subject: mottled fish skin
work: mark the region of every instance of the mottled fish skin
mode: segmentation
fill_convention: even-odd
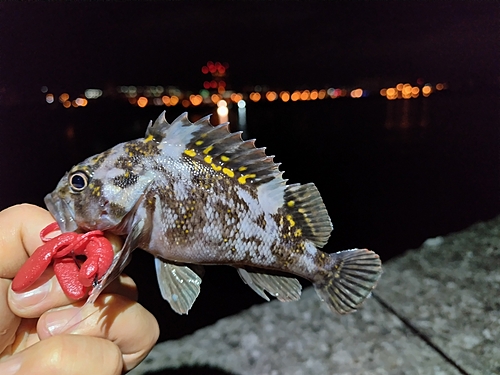
[[[273,158],[266,155],[263,148],[255,148],[254,141],[242,141],[239,133],[229,133],[228,123],[213,127],[206,117],[192,124],[185,113],[169,124],[162,113],[155,123],[149,125],[145,138],[122,143],[75,166],[63,177],[54,192],[46,196],[46,204],[64,231],[98,229],[126,236],[133,230],[139,234],[128,242],[153,254],[158,260],[157,268],[162,293],[178,313],[187,313],[199,292],[200,279],[187,265],[194,264],[203,265],[224,264],[237,267],[244,281],[266,299],[265,290],[283,300],[295,300],[300,296],[300,284],[294,280],[265,274],[276,271],[297,275],[312,281],[321,298],[336,312],[345,313],[355,310],[375,286],[381,272],[380,258],[365,248],[331,254],[327,254],[317,249],[325,245],[333,228],[320,194],[313,184],[287,185]],[[122,271],[132,247],[117,262],[100,283],[108,283]],[[166,278],[170,284],[180,283],[173,293],[170,285],[164,285]],[[193,290],[185,292],[183,283],[192,283]]]

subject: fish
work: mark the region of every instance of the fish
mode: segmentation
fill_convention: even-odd
[[[92,303],[106,286],[122,272],[130,260],[132,251],[139,248],[154,255],[158,283],[162,296],[176,313],[187,314],[199,294],[204,265],[227,265],[235,268],[244,282],[268,302],[270,294],[280,301],[297,301],[300,297],[302,287],[296,276],[311,281],[319,297],[334,313],[345,314],[355,311],[371,293],[382,273],[381,260],[375,252],[367,249],[351,249],[328,254],[320,249],[328,242],[333,226],[319,191],[313,183],[288,184],[273,157],[266,155],[265,148],[257,148],[254,140],[243,140],[240,132],[230,132],[228,122],[213,127],[207,115],[192,124],[186,112],[169,123],[163,111],[154,123],[150,121],[144,137],[119,144],[74,166],[62,177],[54,191],[45,196],[45,204],[58,223],[62,232],[99,230],[124,237],[123,247],[115,256],[111,266],[100,280],[96,280],[87,301]]]

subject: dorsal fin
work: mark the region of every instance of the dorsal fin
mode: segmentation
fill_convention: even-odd
[[[287,213],[291,215],[295,223],[301,230],[303,236],[313,242],[317,248],[322,248],[327,242],[333,229],[333,227],[325,206],[318,190],[312,182],[304,185],[296,184],[286,186],[284,196],[285,201],[284,206]]]
[[[204,117],[192,124],[185,113],[176,118],[172,123],[168,123],[165,118],[165,112],[163,112],[154,123],[150,123],[146,132],[146,138],[152,137],[155,141],[182,147],[181,151],[184,156],[194,158],[201,163],[205,163],[215,170],[226,174],[229,178],[234,178],[242,185],[252,184],[256,186],[277,179],[278,186],[284,181],[278,169],[279,165],[273,162],[273,156],[267,156],[264,148],[255,148],[255,140],[242,141],[241,132],[230,133],[229,123],[224,123],[217,126],[212,126],[209,121],[210,116]]]

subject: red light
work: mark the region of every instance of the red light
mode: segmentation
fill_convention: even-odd
[[[225,81],[220,81],[219,84],[220,87],[224,87],[225,89],[226,85]]]
[[[208,69],[209,68],[215,64],[211,61],[208,61],[207,64]]]
[[[208,74],[209,70],[210,69],[206,66],[203,66],[202,69],[202,73],[204,74]]]
[[[210,65],[209,68],[210,73],[212,73],[212,74],[216,72],[217,68],[213,65]]]
[[[225,68],[223,66],[219,66],[218,69],[218,71],[220,74],[224,74],[225,72]]]
[[[211,87],[211,83],[209,81],[205,81],[203,84],[203,86],[205,89],[209,89]]]
[[[215,66],[217,69],[222,66],[220,62],[216,62],[215,65]]]
[[[213,88],[217,88],[217,83],[214,79],[212,82],[211,80],[210,86]]]

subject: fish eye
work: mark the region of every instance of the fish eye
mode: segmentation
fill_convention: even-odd
[[[89,178],[88,175],[83,172],[76,172],[71,175],[70,175],[68,179],[70,187],[73,192],[80,192],[86,188],[87,187]]]

